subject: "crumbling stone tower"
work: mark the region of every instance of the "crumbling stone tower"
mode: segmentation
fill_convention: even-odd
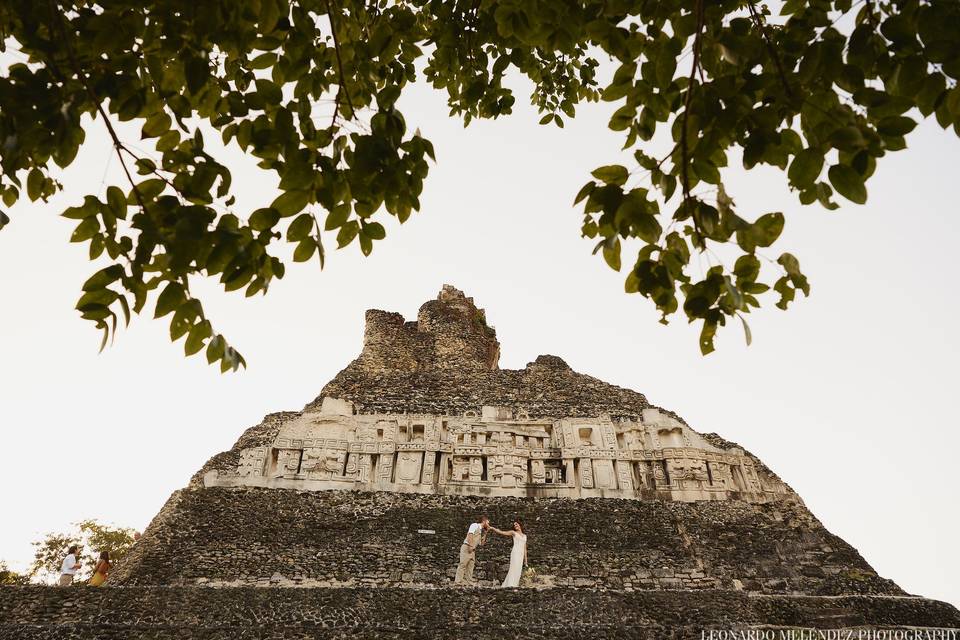
[[[877,574],[855,549],[826,530],[791,488],[751,453],[715,434],[699,434],[674,413],[650,404],[643,395],[573,371],[560,357],[544,354],[521,370],[500,370],[497,335],[471,298],[446,285],[437,298],[422,305],[415,322],[385,311],[368,310],[362,352],[301,411],[272,414],[242,434],[232,449],[214,456],[162,509],[111,581],[125,588],[51,593],[36,589],[0,590],[0,637],[62,637],[57,615],[94,606],[89,629],[101,631],[95,620],[111,620],[118,637],[278,638],[370,636],[539,638],[699,636],[702,629],[770,629],[798,627],[960,627],[960,612],[949,605],[911,596]],[[456,557],[467,524],[484,512],[499,525],[521,516],[530,536],[530,559],[538,574],[528,588],[508,591],[451,587]],[[492,541],[479,552],[476,576],[482,588],[498,585],[505,572],[509,545]]]

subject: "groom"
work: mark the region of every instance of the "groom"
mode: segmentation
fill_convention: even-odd
[[[459,561],[454,582],[455,585],[465,584],[470,585],[473,581],[476,548],[485,543],[489,521],[487,516],[483,515],[478,522],[472,523],[460,548]]]

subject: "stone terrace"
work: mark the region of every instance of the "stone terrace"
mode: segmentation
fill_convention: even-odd
[[[542,590],[445,589],[441,590],[333,588],[293,589],[162,587],[47,588],[33,587],[0,587],[0,640],[339,640],[349,638],[408,639],[412,638],[576,640],[597,637],[616,639],[700,638],[702,629],[734,630],[804,628],[852,628],[960,627],[960,612],[947,604],[911,597],[848,596],[836,598],[805,596],[754,596],[732,591],[616,592],[569,588]]]
[[[798,502],[781,502],[760,505],[737,501],[690,503],[604,499],[546,499],[396,494],[385,492],[303,492],[291,490],[239,488],[189,488],[176,493],[153,522],[130,557],[112,578],[116,583],[128,585],[206,584],[280,586],[366,586],[431,588],[450,586],[458,549],[467,524],[484,512],[503,528],[517,515],[524,520],[530,535],[529,556],[542,584],[632,590],[669,589],[740,589],[761,593],[800,593],[824,595],[851,593],[903,594],[895,584],[879,577],[854,549],[828,531]],[[497,585],[506,573],[510,541],[493,535],[478,553],[476,576],[483,585]]]

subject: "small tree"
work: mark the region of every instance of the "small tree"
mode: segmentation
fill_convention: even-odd
[[[101,551],[108,551],[114,564],[122,559],[134,544],[134,530],[129,528],[118,528],[102,524],[91,518],[77,523],[74,531],[68,534],[54,532],[46,534],[41,540],[33,542],[35,550],[34,558],[27,575],[35,581],[50,582],[59,577],[62,561],[71,545],[76,545],[81,548],[77,559],[81,565],[77,575],[79,579],[86,579],[91,576]]]
[[[29,583],[29,576],[11,570],[4,561],[0,560],[0,585],[21,585]]]

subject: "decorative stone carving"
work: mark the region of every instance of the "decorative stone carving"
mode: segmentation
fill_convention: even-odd
[[[594,478],[592,464],[592,460],[589,458],[580,458],[580,483],[583,488],[590,489],[594,487]]]
[[[483,460],[480,456],[470,458],[469,475],[469,479],[474,482],[477,482],[481,480],[483,472]]]
[[[629,462],[621,460],[616,460],[615,465],[618,485],[621,490],[627,491],[633,489],[632,475]]]
[[[708,484],[708,476],[704,460],[685,458],[672,459],[667,461],[669,474],[673,485],[682,489],[699,489]]]
[[[670,486],[670,482],[666,475],[667,471],[664,461],[660,460],[652,463],[652,470],[656,489],[657,488],[667,488]]]
[[[561,461],[552,460],[552,461],[544,461],[545,475],[545,483],[553,485],[563,485],[567,484],[566,477],[566,468]]]
[[[546,481],[546,476],[544,464],[544,461],[535,459],[531,461],[531,482],[534,484],[544,484]]]
[[[344,467],[346,460],[346,451],[314,447],[304,449],[301,464],[301,472],[306,474],[309,480],[326,480],[344,475]]]
[[[274,473],[274,477],[280,477],[296,475],[299,471],[302,454],[302,449],[285,449],[276,449],[276,465]]]
[[[240,460],[238,465],[237,472],[240,477],[263,476],[266,461],[267,447],[253,447],[241,450],[240,455]]]
[[[418,482],[420,475],[423,454],[418,452],[406,451],[398,453],[396,476],[398,482],[410,484]]]
[[[643,490],[656,489],[658,496],[682,500],[715,499],[726,496],[763,502],[791,492],[779,479],[760,472],[752,459],[739,448],[721,450],[675,419],[658,412],[644,415],[644,422],[616,421],[604,414],[589,418],[534,419],[493,406],[484,406],[482,415],[442,416],[415,414],[349,414],[350,402],[323,402],[320,411],[307,411],[282,424],[272,444],[242,449],[234,472],[204,476],[207,484],[277,486],[306,489],[361,489],[493,495],[602,496],[640,498]]]
[[[617,489],[617,480],[613,465],[613,460],[605,459],[592,460],[592,469],[594,477],[594,482],[597,489]]]
[[[393,456],[381,454],[378,459],[376,482],[381,486],[389,486],[392,480],[393,472]]]

